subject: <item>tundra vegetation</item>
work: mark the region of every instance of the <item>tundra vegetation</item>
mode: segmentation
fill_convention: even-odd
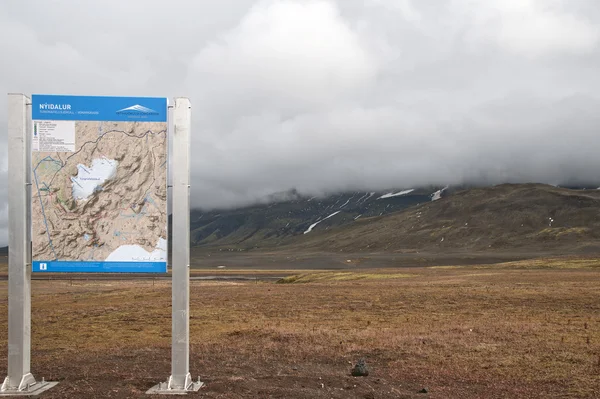
[[[246,281],[191,280],[191,348],[190,371],[207,383],[201,397],[216,398],[284,397],[289,398],[599,398],[600,394],[600,261],[582,258],[557,258],[465,266],[309,271],[193,270],[193,275],[244,275],[258,279]],[[38,379],[61,381],[45,397],[127,398],[139,396],[170,374],[171,289],[169,280],[50,280],[32,282],[32,371]],[[0,282],[0,324],[7,324],[7,282]],[[0,328],[0,373],[6,374],[7,330]],[[370,369],[367,377],[352,377],[351,370],[362,358]],[[260,280],[267,275],[286,276],[277,280]]]

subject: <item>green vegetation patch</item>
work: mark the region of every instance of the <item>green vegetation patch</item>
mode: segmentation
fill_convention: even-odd
[[[570,228],[564,227],[548,227],[534,234],[527,236],[533,238],[539,237],[544,238],[552,238],[556,239],[560,238],[564,236],[583,236],[591,233],[591,229],[586,227],[574,227]]]
[[[288,276],[277,281],[277,283],[282,284],[305,283],[318,282],[341,281],[372,280],[407,278],[413,277],[417,276],[413,274],[395,273],[384,273],[350,272],[318,272],[316,273],[310,273]]]
[[[583,259],[556,258],[552,259],[539,259],[502,263],[497,266],[506,267],[540,269],[570,269],[593,268],[600,268],[600,259]]]
[[[524,260],[505,262],[483,265],[464,265],[442,266],[434,266],[428,268],[432,269],[496,269],[500,268],[515,269],[600,269],[600,259],[590,258],[566,258],[544,258]]]

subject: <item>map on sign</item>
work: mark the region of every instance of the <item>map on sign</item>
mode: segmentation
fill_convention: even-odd
[[[94,97],[34,95],[32,99],[32,271],[57,272],[166,272],[167,250],[167,98]]]

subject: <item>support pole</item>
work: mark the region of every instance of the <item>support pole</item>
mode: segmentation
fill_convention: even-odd
[[[9,246],[8,307],[8,374],[0,388],[0,396],[17,396],[36,395],[54,386],[57,382],[37,382],[30,371],[31,331],[31,165],[31,134],[30,99],[23,94],[8,94],[8,168]]]
[[[161,383],[149,390],[147,394],[182,394],[199,390],[203,383],[199,381],[193,383],[189,369],[189,306],[190,298],[189,283],[190,273],[189,269],[190,259],[190,142],[191,120],[191,104],[188,98],[176,98],[173,112],[174,116],[172,164],[172,243],[172,360],[171,375],[166,383]]]

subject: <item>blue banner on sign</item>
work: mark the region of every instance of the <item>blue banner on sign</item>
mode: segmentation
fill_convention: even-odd
[[[32,95],[32,120],[63,120],[88,121],[167,122],[167,98],[151,97],[124,97],[90,96],[54,95],[38,95]]]
[[[85,273],[89,272],[108,273],[167,273],[167,266],[166,262],[111,262],[103,261],[99,262],[91,261],[32,261],[32,272],[70,272]]]

